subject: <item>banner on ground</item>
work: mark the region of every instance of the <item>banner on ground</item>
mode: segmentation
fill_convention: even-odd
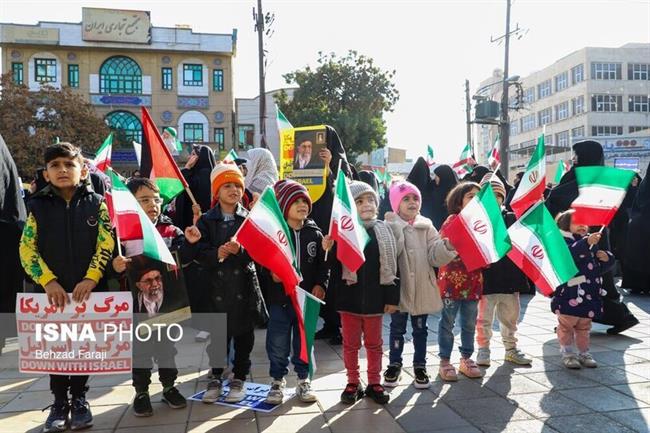
[[[229,391],[229,380],[223,382],[223,391],[221,396],[214,404],[241,409],[247,409],[260,412],[269,413],[282,405],[272,405],[265,402],[270,389],[270,385],[247,382],[244,383],[246,396],[243,400],[237,403],[229,403],[225,401],[225,397]],[[292,387],[287,387],[284,391],[285,396],[284,403],[295,396],[295,391]],[[202,391],[188,398],[188,400],[195,401],[201,401],[205,391]]]

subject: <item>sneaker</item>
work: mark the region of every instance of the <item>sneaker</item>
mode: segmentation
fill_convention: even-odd
[[[209,339],[210,335],[210,333],[206,331],[200,331],[196,334],[195,338],[195,342],[205,342]]]
[[[401,379],[401,364],[397,363],[394,363],[389,365],[383,375],[384,381],[384,386],[389,387],[394,387],[398,386]]]
[[[467,377],[470,378],[479,378],[483,377],[483,374],[474,361],[470,358],[461,358],[460,362],[459,371]]]
[[[50,412],[45,422],[43,429],[43,433],[62,432],[67,429],[69,410],[70,412],[70,407],[67,401],[56,401],[42,410],[50,409]]]
[[[489,367],[491,363],[490,358],[491,354],[489,348],[479,348],[477,355],[476,365],[482,366]]]
[[[284,396],[284,389],[287,384],[284,378],[280,380],[272,380],[271,387],[267,396],[265,402],[269,404],[276,405],[282,404]]]
[[[562,361],[563,365],[567,368],[572,369],[579,369],[581,368],[581,364],[577,356],[573,354],[569,354],[564,356],[563,355]]]
[[[300,401],[306,403],[313,403],[318,400],[316,395],[312,389],[309,379],[303,379],[299,381],[299,382],[296,388],[296,393]]]
[[[532,363],[532,359],[528,357],[522,352],[516,348],[512,348],[514,349],[507,350],[505,356],[505,360],[518,365],[529,365]]]
[[[378,404],[385,404],[389,402],[390,396],[386,391],[384,387],[379,384],[372,384],[368,385],[365,391],[365,396],[370,398]]]
[[[330,338],[329,340],[329,344],[334,346],[341,345],[343,340],[342,335],[339,333]]]
[[[133,412],[136,417],[148,417],[153,415],[153,410],[148,392],[141,392],[136,394],[133,403]]]
[[[225,398],[225,402],[230,403],[237,403],[243,400],[246,396],[244,384],[244,381],[237,379],[233,379],[229,384],[230,389],[228,393]]]
[[[217,401],[221,395],[223,390],[223,386],[221,380],[217,379],[208,382],[207,388],[202,397],[202,403],[213,403]]]
[[[360,384],[356,384],[348,383],[345,388],[341,395],[341,402],[347,404],[353,404],[357,401],[364,397],[364,392]]]
[[[71,413],[70,430],[79,430],[87,428],[93,426],[93,419],[89,404],[84,397],[77,397],[73,398],[71,406]]]
[[[426,368],[422,366],[423,367],[414,367],[415,378],[413,384],[416,389],[428,389],[430,385],[430,379],[427,373]]]
[[[577,357],[579,362],[582,367],[591,368],[595,368],[598,366],[596,361],[595,361],[590,353],[583,353],[585,354],[581,354]]]
[[[448,361],[442,362],[439,368],[439,374],[440,378],[444,381],[450,382],[454,382],[458,380],[458,376],[457,375],[456,370],[452,364]]]
[[[175,409],[185,408],[187,406],[187,402],[184,396],[180,393],[176,387],[172,386],[171,388],[166,391],[163,391],[162,397],[162,401],[166,403],[170,408]]]

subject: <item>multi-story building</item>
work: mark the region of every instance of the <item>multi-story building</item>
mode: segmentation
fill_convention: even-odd
[[[594,139],[604,144],[606,164],[645,171],[650,159],[650,44],[630,43],[618,48],[586,47],[570,54],[541,70],[520,79],[523,91],[522,102],[511,98],[510,107],[521,107],[509,113],[510,120],[509,159],[511,174],[524,169],[540,134],[544,133],[549,169],[553,169],[560,159],[571,159],[571,144],[582,139]],[[478,143],[490,146],[497,134],[497,126],[478,125]],[[495,85],[490,96],[495,100],[500,100],[501,86]],[[493,82],[503,79],[500,75],[485,81]],[[480,153],[487,154],[487,147]]]
[[[235,135],[232,59],[236,52],[236,29],[230,34],[195,33],[188,25],[169,28],[152,26],[150,12],[142,11],[83,8],[83,21],[79,23],[41,22],[34,25],[0,23],[0,46],[2,50],[2,72],[12,72],[14,80],[35,91],[43,85],[58,87],[67,86],[92,104],[97,112],[116,133],[117,147],[114,159],[120,159],[120,146],[132,159],[131,141],[142,141],[142,128],[140,118],[140,106],[147,107],[159,128],[176,127],[181,142],[210,142],[215,148],[232,147]]]

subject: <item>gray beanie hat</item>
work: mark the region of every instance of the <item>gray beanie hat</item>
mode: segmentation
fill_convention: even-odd
[[[377,194],[371,186],[364,182],[358,181],[351,181],[349,185],[350,189],[352,195],[354,200],[355,200],[362,195],[366,193],[370,193],[373,197],[376,205],[378,206],[379,202]]]

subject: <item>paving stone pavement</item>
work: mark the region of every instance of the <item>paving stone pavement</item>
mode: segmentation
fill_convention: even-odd
[[[184,410],[171,410],[160,402],[162,388],[154,372],[151,392],[155,415],[149,418],[135,418],[132,413],[131,402],[134,395],[129,375],[91,377],[88,396],[95,418],[94,432],[143,433],[219,432],[236,433],[281,432],[348,432],[521,433],[621,433],[650,431],[650,296],[626,296],[625,301],[642,323],[618,336],[605,335],[606,326],[594,325],[591,336],[592,352],[599,365],[597,369],[567,370],[562,366],[554,333],[555,319],[548,306],[549,301],[540,296],[522,296],[522,314],[519,335],[519,348],[535,358],[531,367],[515,366],[503,361],[503,346],[496,331],[492,343],[492,363],[482,379],[468,379],[462,376],[457,383],[444,383],[436,376],[439,359],[437,355],[437,316],[429,316],[428,369],[433,379],[429,390],[416,390],[411,384],[414,370],[405,367],[401,385],[391,390],[391,402],[384,407],[365,399],[352,406],[344,406],[338,399],[346,382],[341,346],[331,346],[321,341],[316,343],[317,372],[312,384],[319,397],[318,404],[304,405],[293,399],[268,414],[192,402]],[[39,432],[46,414],[40,410],[50,404],[49,377],[20,374],[16,368],[16,343],[10,339],[0,358],[0,432]],[[187,396],[204,388],[207,382],[207,360],[203,344],[194,342],[191,336],[179,343],[179,389]],[[265,331],[258,330],[252,360],[252,381],[268,383],[268,362],[264,347]],[[406,366],[413,351],[411,341],[405,343]],[[387,342],[389,318],[384,317],[384,341]],[[362,372],[367,368],[363,350],[360,361]],[[288,385],[295,385],[295,375],[289,375]],[[387,363],[388,350],[385,343],[384,368]],[[451,361],[458,363],[458,350]]]

